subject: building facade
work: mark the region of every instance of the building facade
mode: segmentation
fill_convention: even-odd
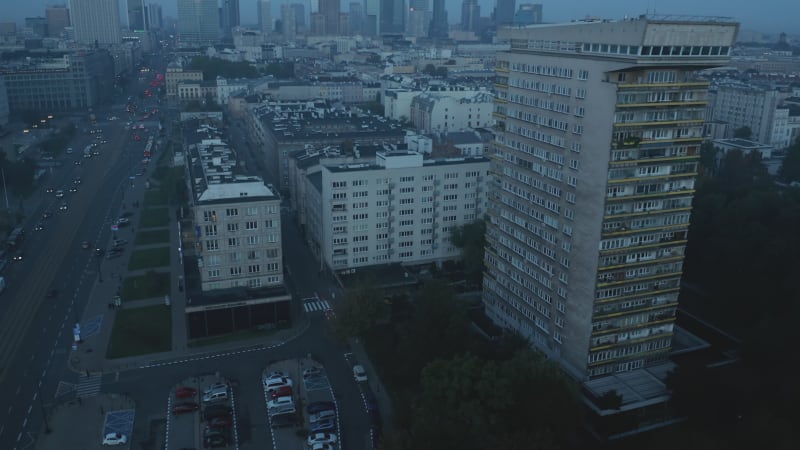
[[[73,27],[76,41],[85,44],[117,44],[121,42],[120,18],[119,4],[117,1],[95,0],[69,0],[69,7],[72,27]]]
[[[771,145],[778,149],[787,148],[791,143],[791,131],[788,126],[788,109],[780,107],[781,95],[777,90],[752,86],[737,85],[733,86],[722,85],[717,88],[713,104],[712,120],[729,123],[733,129],[744,127],[749,127],[752,133],[750,139],[765,144]]]
[[[273,24],[271,8],[271,0],[258,0],[257,7],[258,22],[259,28],[261,32],[265,37],[272,33],[273,29]],[[281,10],[284,9],[282,4]]]
[[[178,30],[180,45],[185,46],[191,46],[211,44],[215,43],[219,40],[220,34],[220,29],[219,10],[217,4],[217,0],[178,0]]]
[[[165,81],[166,93],[168,97],[174,98],[178,96],[178,85],[185,82],[201,82],[203,79],[203,74],[202,70],[185,70],[180,66],[176,64],[171,64],[166,68]]]
[[[461,14],[461,29],[464,31],[470,31],[474,32],[478,31],[480,16],[480,6],[477,0],[463,0]]]
[[[239,0],[222,0],[220,8],[223,33],[227,36],[232,36],[232,30],[240,25],[240,9]]]
[[[127,0],[127,8],[128,26],[131,31],[141,31],[147,29],[144,0]]]
[[[340,15],[341,11],[340,0],[319,0],[319,13],[322,15],[324,23],[324,30],[322,34],[331,35],[335,35],[339,34]]]
[[[449,34],[449,27],[447,13],[445,6],[445,0],[433,0],[432,20],[430,24],[429,35],[430,38],[447,38]]]
[[[288,41],[295,39],[297,32],[297,21],[295,16],[296,8],[294,8],[290,5],[283,4],[281,7],[282,33],[285,40]]]
[[[155,30],[159,30],[163,28],[163,14],[161,5],[154,3],[150,3],[146,5],[146,15],[147,19],[148,29]]]
[[[694,71],[727,64],[739,25],[726,19],[674,19],[642,16],[634,19],[501,29],[497,33],[511,42],[511,51],[498,53],[495,115],[497,120],[492,170],[495,177],[489,201],[483,298],[487,313],[499,326],[517,330],[579,380],[628,371],[664,362],[670,351],[704,121],[708,82],[694,79]]]
[[[450,242],[450,233],[454,227],[470,223],[481,218],[485,211],[488,159],[483,157],[424,160],[422,154],[406,151],[378,152],[374,164],[348,164],[323,166],[320,171],[307,176],[306,203],[308,222],[308,237],[328,267],[336,271],[386,263],[423,264],[457,258],[461,251]]]
[[[418,95],[411,100],[410,107],[410,120],[416,129],[426,132],[440,132],[457,131],[472,128],[481,128],[491,126],[494,120],[492,116],[494,105],[494,96],[487,91],[480,91],[471,96],[456,97],[445,94],[431,93],[425,93]]]
[[[514,15],[513,20],[514,24],[523,25],[541,24],[543,22],[542,15],[543,8],[542,4],[537,4],[527,3],[525,4],[520,4],[519,9]]]
[[[495,11],[494,21],[497,26],[508,25],[513,22],[514,15],[516,7],[516,0],[497,0],[496,4]]]
[[[407,11],[405,0],[381,0],[380,11],[380,34],[394,34],[403,33],[405,30],[406,17]]]
[[[65,28],[70,26],[69,11],[66,5],[52,5],[46,7],[46,15],[48,32],[46,33],[51,37],[57,37],[61,36],[65,29]]]
[[[0,74],[0,129],[5,126],[9,123],[10,111],[8,100],[5,78]]]

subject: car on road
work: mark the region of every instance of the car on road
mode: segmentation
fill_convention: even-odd
[[[54,192],[54,188],[52,187],[47,187],[46,189],[46,193],[52,193]]]
[[[48,218],[52,217],[52,212],[49,211],[45,211],[42,216],[42,219],[50,219]]]
[[[74,185],[70,187],[68,191],[71,193],[75,193],[79,191],[78,190],[77,186],[74,186]]]
[[[73,184],[78,185],[76,184],[81,184],[81,182],[82,182],[80,177],[77,177],[73,179]]]
[[[44,230],[44,225],[42,222],[38,222],[34,227],[34,231],[40,231]]]
[[[57,190],[55,193],[55,197],[58,198],[63,198],[64,196],[64,191],[62,190]]]
[[[117,249],[110,249],[106,255],[106,259],[111,260],[109,259],[114,259],[119,257],[122,256],[122,251]]]
[[[332,431],[336,428],[335,423],[335,418],[328,418],[310,424],[309,432],[313,433],[326,432]]]
[[[59,210],[62,211],[67,211],[68,209],[68,205],[66,203],[62,203],[59,207]]]
[[[13,255],[12,259],[13,261],[18,262],[22,261],[24,258],[24,254],[22,251],[18,251]]]
[[[74,163],[74,165],[78,165],[78,166],[82,164],[80,160],[75,160]],[[84,157],[87,157],[85,154]]]
[[[87,249],[91,247],[91,243],[88,241],[84,241],[81,243],[81,247],[84,249]]]
[[[127,436],[123,434],[119,433],[108,433],[104,438],[102,444],[110,446],[123,445],[127,444]]]
[[[308,436],[307,441],[307,446],[312,446],[315,444],[336,444],[338,439],[336,434],[328,433],[315,433]]]
[[[172,411],[173,415],[177,415],[196,411],[200,408],[198,404],[193,402],[186,402],[182,403],[179,403],[174,406]]]
[[[367,382],[368,380],[366,372],[362,365],[357,365],[353,367],[353,374],[356,382],[358,383]]]
[[[313,414],[317,413],[321,411],[330,410],[335,410],[336,406],[334,402],[321,401],[309,403],[306,409],[309,414]]]
[[[66,154],[71,154],[73,153],[73,149],[70,147],[66,149]]]
[[[175,389],[175,397],[181,399],[187,398],[191,398],[195,397],[197,393],[197,389],[191,387],[181,386]],[[122,240],[117,239],[113,242],[115,246],[117,245],[122,245],[128,241]]]
[[[116,220],[116,224],[119,225],[126,225],[130,223],[130,221],[128,218],[124,217],[121,217]]]
[[[133,138],[136,141],[141,141],[141,136],[137,134],[135,134]]]

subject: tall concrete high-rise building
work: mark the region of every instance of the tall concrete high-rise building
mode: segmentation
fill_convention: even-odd
[[[363,26],[365,34],[371,36],[377,36],[380,32],[381,0],[364,0],[364,15],[365,13],[364,22],[364,26]]]
[[[349,29],[352,34],[361,34],[363,31],[363,19],[364,17],[363,4],[359,2],[351,2],[349,5],[349,9],[348,13],[349,17]]]
[[[65,28],[70,26],[69,11],[65,5],[52,5],[46,7],[47,31],[49,37],[58,37],[63,33]]]
[[[297,29],[297,22],[295,16],[295,9],[291,5],[283,4],[282,3],[281,8],[282,34],[285,40],[291,40],[296,37]]]
[[[339,26],[341,9],[340,6],[340,0],[320,0],[319,3],[320,13],[323,17],[324,21],[324,34],[329,35],[334,35],[339,34]]]
[[[495,10],[494,17],[494,21],[497,26],[507,25],[512,23],[514,17],[516,4],[516,0],[497,0]]]
[[[144,0],[127,0],[127,8],[128,26],[131,31],[136,31],[147,30],[146,21]]]
[[[178,0],[178,31],[180,44],[185,46],[211,44],[217,42],[220,37],[219,16],[219,12],[217,0]]]
[[[264,36],[271,34],[273,30],[273,23],[271,9],[271,0],[258,0],[257,5],[258,24],[261,32]],[[283,4],[281,7],[283,13]]]
[[[85,44],[116,44],[121,42],[120,17],[119,5],[118,1],[96,0],[69,0],[69,6],[71,22],[74,32],[76,41]]]
[[[407,11],[405,0],[381,0],[380,13],[380,34],[393,33],[403,33],[405,30],[406,17]]]
[[[726,65],[738,31],[738,24],[724,18],[641,17],[633,19],[498,29],[498,37],[512,42],[510,51],[497,53],[495,118],[497,122],[492,169],[494,180],[489,198],[483,298],[487,314],[500,326],[518,331],[580,381],[663,363],[670,352],[704,123],[709,83],[694,77],[695,71]]]
[[[447,16],[447,12],[445,8],[445,0],[433,0],[433,5],[432,18],[429,30],[429,37],[434,38],[447,38],[449,34],[449,26]]]
[[[239,0],[221,0],[221,5],[220,7],[223,33],[227,36],[231,36],[231,30],[240,25],[240,11]]]
[[[306,19],[305,6],[301,3],[293,3],[289,6],[293,9],[295,20],[296,30],[300,30],[306,28],[306,24],[305,17]]]
[[[148,28],[149,29],[157,30],[163,28],[163,17],[162,8],[160,4],[152,3],[146,4],[146,13]]]
[[[526,4],[519,4],[519,10],[514,14],[513,23],[521,25],[541,24],[543,21],[543,5],[541,4],[526,3]]]
[[[429,0],[410,0],[409,5],[408,17],[406,31],[409,36],[420,37],[427,36],[430,22]]]
[[[32,33],[38,36],[43,37],[48,37],[48,22],[46,17],[25,17],[25,27],[31,30]]]
[[[478,30],[480,17],[480,7],[477,0],[463,0],[462,4],[461,19],[461,29],[464,31],[471,31],[475,32]]]

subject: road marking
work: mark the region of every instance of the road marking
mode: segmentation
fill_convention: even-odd
[[[33,405],[31,404],[27,410],[27,414],[31,414],[30,413],[32,409]],[[24,428],[24,425],[23,426]]]
[[[13,406],[9,406],[8,411],[7,410],[8,414],[10,414],[13,408]]]
[[[18,395],[20,393],[21,389],[21,385],[18,385],[17,389],[16,390],[16,395]]]
[[[35,401],[38,397],[38,392],[39,391],[35,392],[33,396],[32,401]]]

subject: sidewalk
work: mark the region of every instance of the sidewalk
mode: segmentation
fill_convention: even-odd
[[[104,448],[102,444],[103,437],[102,435],[107,413],[114,411],[135,409],[135,404],[131,399],[117,394],[103,394],[96,396],[83,398],[53,405],[43,406],[48,418],[46,428],[43,424],[43,432],[38,433],[35,443],[35,450],[59,450],[67,448],[98,449]],[[50,433],[45,432],[48,426]]]
[[[384,430],[384,435],[390,435],[393,427],[393,409],[392,400],[387,390],[380,379],[379,375],[369,358],[362,342],[356,339],[348,339],[348,346],[354,358],[359,364],[363,366],[368,376],[368,384],[375,396],[381,416]]]

